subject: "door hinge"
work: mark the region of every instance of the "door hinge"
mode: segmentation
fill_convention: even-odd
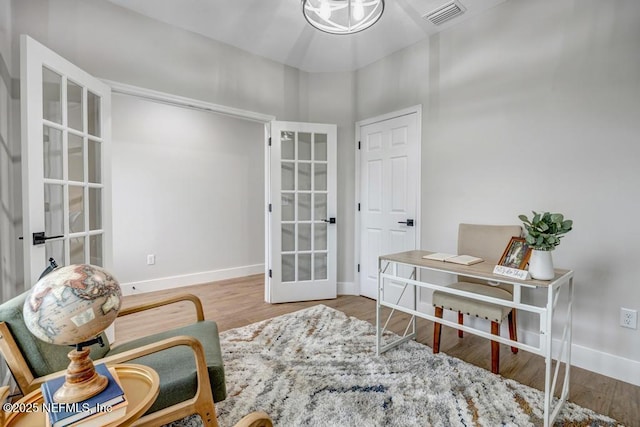
[[[272,212],[272,205],[270,202],[268,206],[268,211],[271,212]]]
[[[361,141],[358,141],[358,150],[362,149],[361,148]]]
[[[360,270],[360,264],[357,264],[357,271],[359,274]]]
[[[269,269],[269,273],[267,274],[269,274],[269,278],[272,278],[272,269]]]
[[[272,139],[270,136],[268,139],[268,146],[271,146],[272,144]]]
[[[359,202],[357,206],[358,211],[362,210],[361,209],[361,205]]]

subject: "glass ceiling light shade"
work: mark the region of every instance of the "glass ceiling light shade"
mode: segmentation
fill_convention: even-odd
[[[350,34],[358,32],[370,27],[378,21],[382,15],[384,8],[384,0],[302,0],[302,5],[303,13],[307,21],[316,28],[322,31],[333,34]]]

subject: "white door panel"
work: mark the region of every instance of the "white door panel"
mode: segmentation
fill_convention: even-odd
[[[337,130],[335,125],[283,122],[272,122],[269,170],[269,197],[271,208],[267,234],[270,265],[267,280],[268,285],[267,300],[271,303],[335,298],[337,294],[336,220],[337,202],[336,194],[337,178],[336,172]]]
[[[24,34],[21,39],[22,166],[23,174],[23,227],[25,267],[25,284],[27,288],[35,283],[52,256],[59,265],[87,263],[111,268],[111,226],[110,147],[111,127],[110,110],[111,90],[108,86]]]
[[[360,178],[360,251],[361,266],[359,278],[361,295],[377,299],[377,273],[379,256],[414,249],[418,246],[418,237],[417,228],[419,196],[419,156],[418,113],[410,113],[360,126],[360,158],[359,162]],[[397,283],[385,283],[384,299],[395,302],[399,300],[402,305],[413,306],[415,301],[414,291],[403,293],[403,286]],[[413,270],[400,268],[400,273],[409,277]]]

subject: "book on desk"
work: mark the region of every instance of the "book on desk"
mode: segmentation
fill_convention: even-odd
[[[462,265],[471,265],[479,263],[484,261],[483,259],[478,257],[467,255],[459,255],[443,253],[437,253],[423,256],[422,258],[432,260],[446,262],[454,263]]]
[[[48,421],[48,425],[53,427],[82,426],[88,427],[105,425],[125,415],[128,403],[114,368],[107,368],[105,364],[99,364],[94,367],[97,373],[107,377],[108,381],[107,387],[100,393],[88,399],[74,404],[57,403],[52,399],[55,392],[64,384],[65,376],[55,378],[42,384],[41,389]]]

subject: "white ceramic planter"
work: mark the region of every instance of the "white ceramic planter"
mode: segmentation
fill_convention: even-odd
[[[551,251],[535,250],[535,248],[532,252],[529,262],[529,272],[532,278],[540,280],[549,280],[553,279],[555,275],[553,265]]]

